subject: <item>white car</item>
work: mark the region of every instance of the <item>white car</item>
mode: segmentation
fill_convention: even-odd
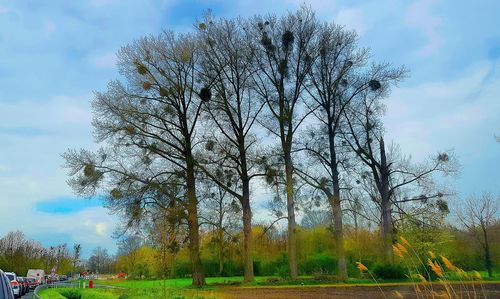
[[[14,299],[14,296],[13,291],[11,287],[9,279],[1,269],[0,272],[0,298],[5,299]]]
[[[13,272],[5,272],[5,274],[8,278],[10,280],[10,284],[12,288],[14,295],[15,298],[20,298],[21,296],[21,289],[19,284],[17,280],[17,275]]]

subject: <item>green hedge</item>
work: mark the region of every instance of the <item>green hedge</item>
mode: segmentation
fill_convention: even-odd
[[[407,278],[407,272],[405,268],[401,265],[397,264],[379,264],[374,267],[373,272],[375,276],[376,277],[380,279],[403,279]]]

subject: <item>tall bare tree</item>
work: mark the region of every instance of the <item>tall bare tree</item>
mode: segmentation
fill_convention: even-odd
[[[384,110],[380,100],[386,95],[391,84],[400,79],[402,75],[402,70],[394,70],[382,71],[375,69],[374,74],[388,73],[378,80],[370,80],[370,89],[359,97],[359,101],[345,112],[347,125],[345,140],[354,151],[362,162],[367,168],[367,173],[361,176],[370,175],[373,183],[373,188],[376,192],[373,199],[380,206],[381,216],[381,229],[385,255],[388,262],[393,262],[392,247],[395,234],[393,219],[393,209],[402,210],[402,204],[411,202],[426,203],[433,199],[441,201],[445,193],[432,188],[434,174],[438,173],[445,174],[450,174],[458,172],[458,165],[451,153],[441,153],[420,164],[413,163],[393,149],[389,151],[385,143],[382,124],[380,118]],[[406,193],[410,195],[399,196]]]
[[[329,204],[333,214],[334,234],[338,264],[337,268],[339,277],[343,279],[347,278],[347,270],[343,242],[343,216],[341,202],[341,178],[340,173],[341,167],[347,160],[346,152],[350,149],[342,140],[342,133],[345,129],[346,121],[344,120],[346,107],[361,94],[369,90],[371,80],[385,80],[388,73],[385,66],[378,66],[376,71],[368,66],[368,50],[358,47],[356,33],[344,29],[340,26],[333,24],[324,24],[320,28],[317,36],[313,64],[306,83],[306,89],[308,96],[308,107],[315,117],[317,125],[313,127],[305,137],[302,147],[311,159],[314,166],[309,165],[299,172],[302,178],[314,187],[323,192]]]
[[[253,130],[256,120],[264,105],[255,101],[252,77],[254,70],[254,65],[251,55],[251,49],[248,45],[247,38],[240,20],[216,20],[207,14],[204,20],[199,25],[199,40],[203,52],[202,67],[202,74],[204,81],[212,87],[213,99],[205,106],[208,118],[207,122],[210,129],[206,131],[207,140],[205,144],[205,163],[199,164],[208,176],[231,195],[238,199],[242,209],[243,217],[243,243],[244,279],[247,283],[254,280],[253,268],[251,222],[250,188],[251,180],[259,175],[256,166],[256,153],[257,139]]]
[[[484,263],[489,275],[487,276],[492,277],[493,271],[493,266],[491,254],[490,242],[491,234],[490,230],[495,223],[498,222],[497,214],[500,200],[500,195],[495,199],[491,194],[485,193],[479,197],[473,196],[467,199],[464,206],[457,213],[458,218],[462,224],[479,244],[483,252]]]
[[[192,265],[192,285],[204,285],[205,281],[200,256],[200,248],[198,214],[198,201],[196,191],[196,162],[194,156],[195,139],[197,124],[203,102],[210,100],[210,90],[196,83],[199,76],[196,70],[199,56],[195,39],[190,35],[176,35],[170,32],[165,32],[156,37],[145,37],[120,50],[118,64],[120,72],[126,79],[126,84],[116,81],[110,83],[106,93],[97,93],[93,102],[94,116],[93,124],[97,141],[108,145],[97,153],[85,151],[68,151],[64,156],[72,177],[68,182],[79,195],[92,195],[99,187],[109,194],[107,203],[110,208],[120,211],[132,222],[140,220],[149,207],[164,209],[171,209],[177,202],[182,208],[188,225],[190,258]]]
[[[258,16],[251,19],[247,27],[253,38],[253,43],[249,46],[255,53],[254,58],[258,68],[253,77],[255,81],[255,89],[259,97],[263,99],[268,108],[261,123],[272,135],[279,139],[279,145],[284,164],[288,225],[288,255],[291,280],[297,279],[297,262],[295,204],[294,189],[294,165],[292,156],[294,140],[294,136],[307,115],[303,108],[304,83],[312,65],[314,46],[313,40],[317,32],[317,20],[311,9],[303,8],[298,11],[279,18],[272,16]]]

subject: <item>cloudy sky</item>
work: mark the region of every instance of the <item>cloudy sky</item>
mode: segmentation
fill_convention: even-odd
[[[118,77],[115,65],[115,54],[120,47],[146,34],[155,34],[164,29],[187,31],[204,10],[211,9],[216,16],[230,17],[251,15],[257,13],[280,13],[298,8],[305,1],[285,0],[263,1],[241,0],[160,1],[82,0],[76,1],[0,0],[0,236],[12,230],[21,229],[27,236],[41,241],[45,245],[80,242],[87,254],[98,244],[115,251],[116,247],[111,235],[117,220],[106,213],[96,200],[89,201],[75,198],[66,184],[67,178],[60,155],[68,148],[94,148],[89,103],[93,91],[103,90],[108,81]],[[494,134],[500,135],[500,9],[500,1],[389,0],[369,1],[314,0],[305,2],[312,6],[323,20],[334,21],[358,32],[361,45],[371,47],[374,59],[408,67],[412,74],[392,94],[387,103],[386,123],[388,138],[396,142],[417,161],[445,149],[454,149],[463,169],[454,184],[461,198],[481,191],[500,192],[500,144],[494,142]]]

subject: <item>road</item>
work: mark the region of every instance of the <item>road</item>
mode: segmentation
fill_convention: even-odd
[[[33,297],[33,295],[34,293],[32,289],[30,292],[25,294],[25,295],[20,298],[22,299],[32,299]]]

